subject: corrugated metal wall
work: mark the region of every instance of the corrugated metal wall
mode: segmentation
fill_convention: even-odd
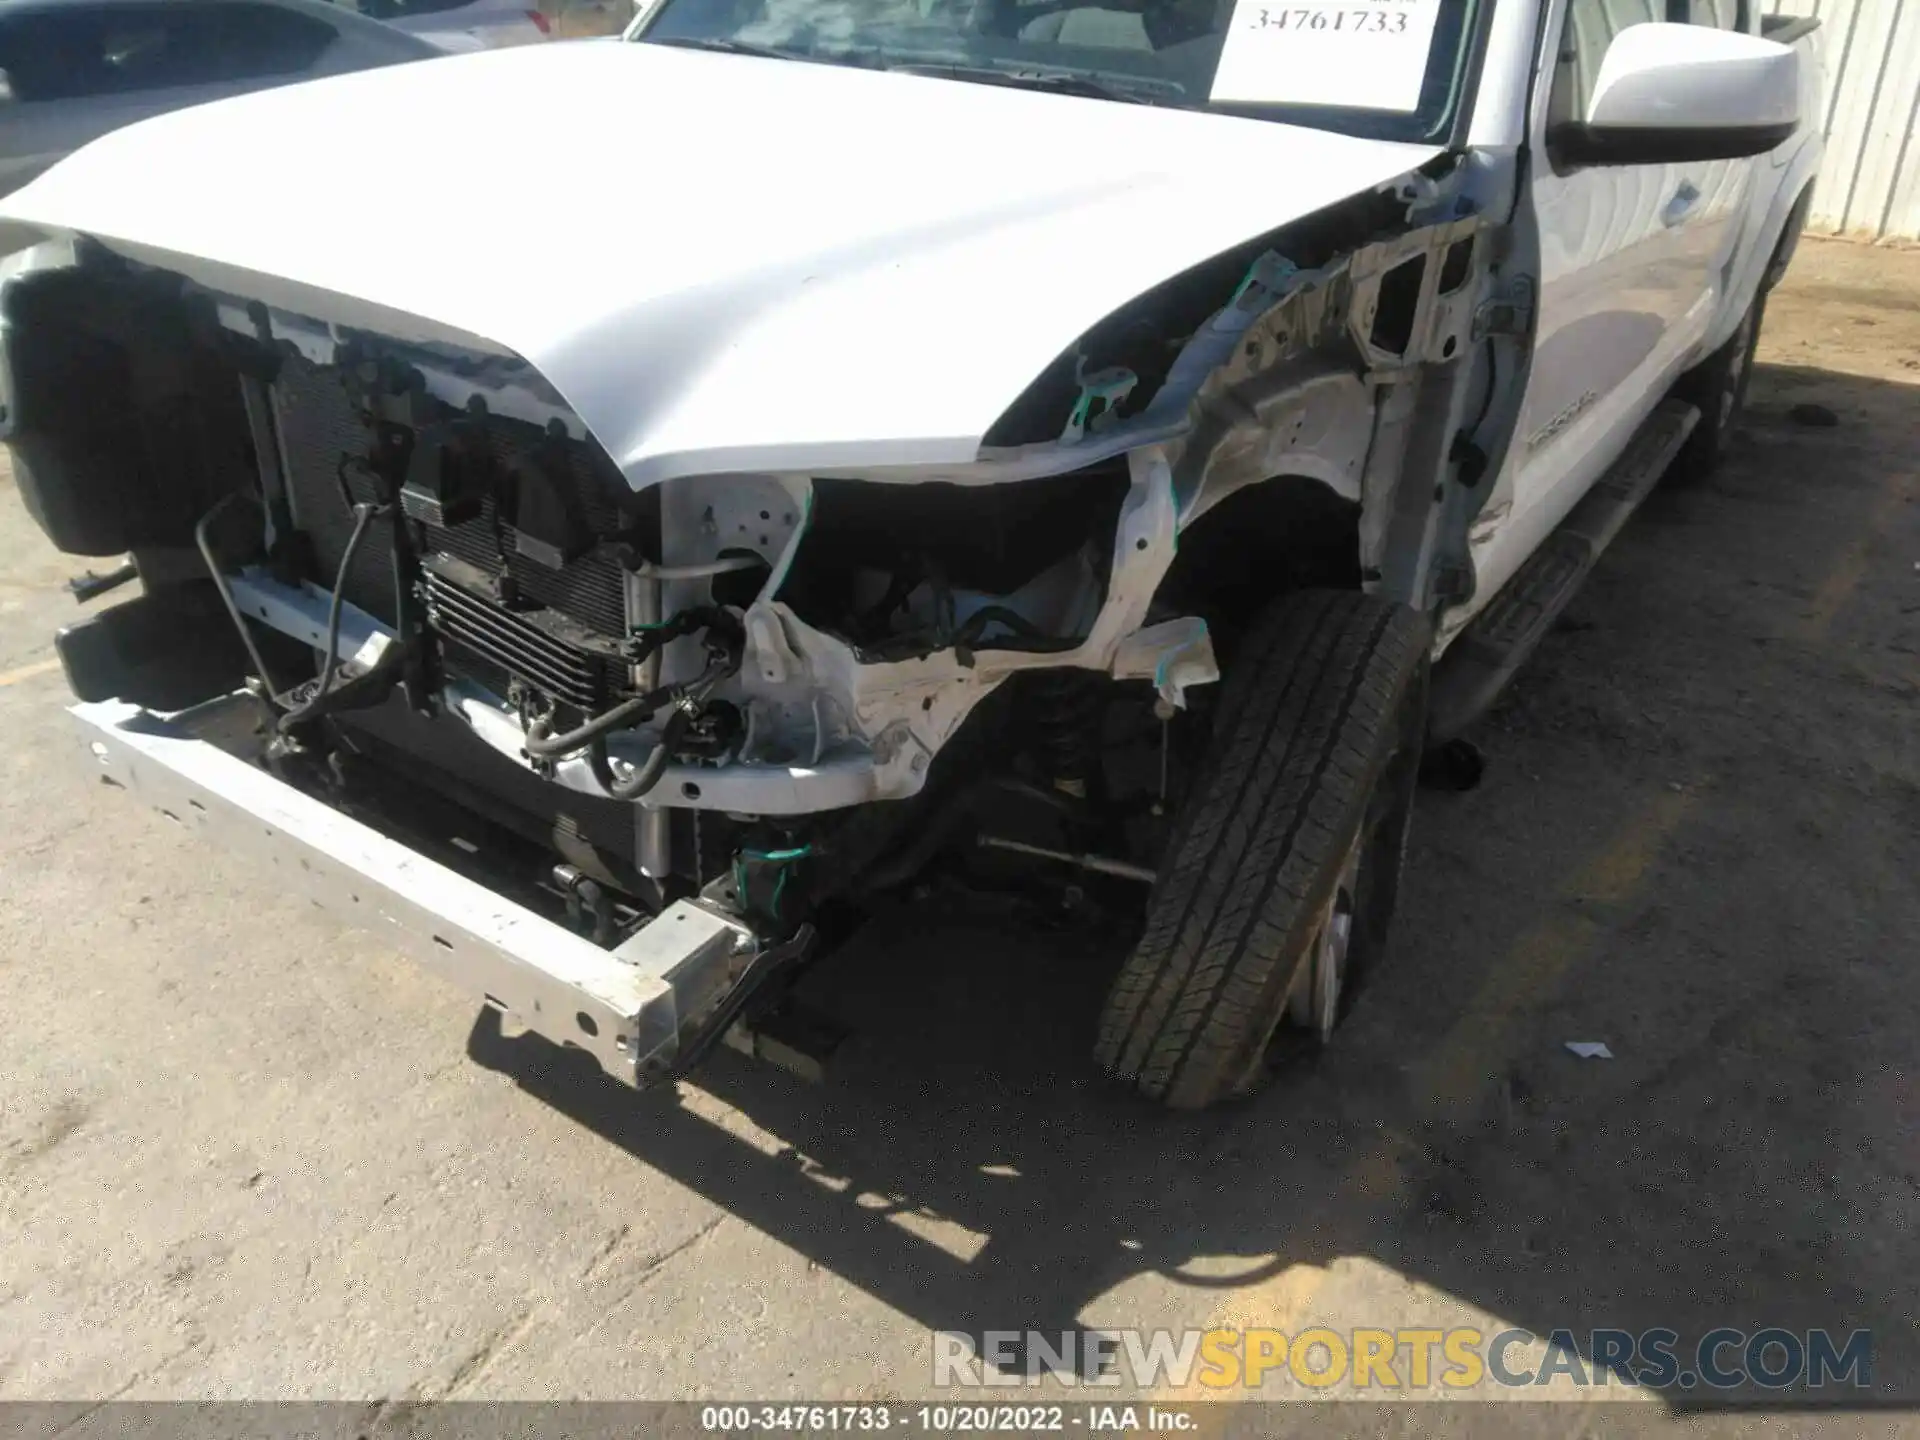
[[[1829,146],[1813,203],[1811,229],[1875,237],[1920,238],[1920,0],[1773,0],[1769,8],[1778,13],[1818,17],[1822,23],[1828,84],[1825,126]]]

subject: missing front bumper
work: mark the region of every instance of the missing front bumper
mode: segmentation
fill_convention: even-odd
[[[378,934],[502,1014],[504,1024],[589,1053],[608,1075],[640,1088],[669,1079],[698,1059],[734,1012],[742,992],[781,955],[739,922],[696,903],[678,901],[616,948],[608,951],[276,778],[246,759],[257,713],[247,695],[232,695],[165,717],[119,700],[71,707],[101,779],[131,791],[173,821],[203,834],[210,843],[263,860],[322,908]]]

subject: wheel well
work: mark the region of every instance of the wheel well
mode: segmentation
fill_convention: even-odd
[[[1761,288],[1764,293],[1777,286],[1785,277],[1810,213],[1815,182],[1808,181],[1787,216],[1762,276]]]
[[[1360,505],[1344,498],[1321,481],[1305,476],[1283,476],[1242,488],[1212,507],[1180,536],[1178,552],[1159,590],[1159,600],[1180,612],[1204,616],[1216,635],[1227,636],[1275,594],[1307,588],[1360,589]]]

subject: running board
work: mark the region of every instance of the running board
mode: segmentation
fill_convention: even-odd
[[[1695,406],[1668,400],[1651,414],[1619,458],[1446,651],[1434,673],[1429,707],[1428,744],[1451,741],[1488,710],[1584,582],[1599,557],[1654,488],[1701,418]]]

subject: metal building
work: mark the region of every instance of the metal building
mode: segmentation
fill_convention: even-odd
[[[1920,0],[1773,0],[1769,8],[1776,13],[1818,17],[1822,23],[1828,84],[1827,112],[1823,119],[1829,146],[1815,194],[1810,229],[1873,238],[1920,239]]]

